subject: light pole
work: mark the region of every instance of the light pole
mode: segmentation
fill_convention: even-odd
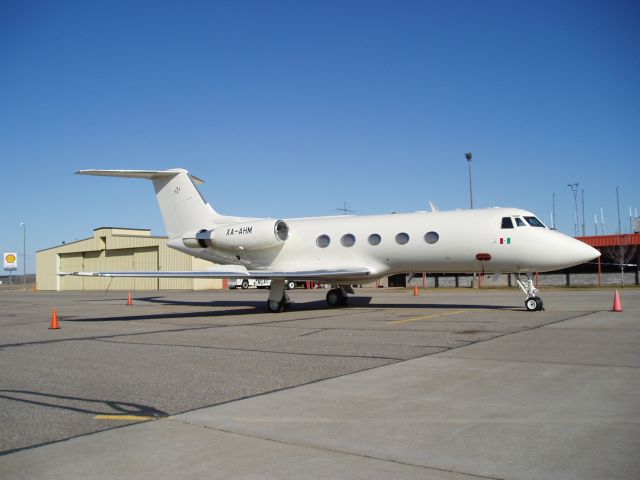
[[[618,234],[622,234],[621,225],[620,214],[620,210],[619,191],[619,186],[616,186],[616,194],[617,204],[618,224]]]
[[[575,218],[574,219],[574,231],[575,231],[574,235],[578,237],[578,226],[579,222],[578,215],[578,211],[577,196],[579,183],[575,183],[573,184],[568,184],[568,186],[572,191],[574,199]]]
[[[586,235],[585,226],[585,214],[584,195],[584,187],[581,191],[582,214],[582,236],[584,236]]]
[[[470,208],[473,209],[473,202],[472,181],[472,175],[471,166],[472,158],[472,154],[473,153],[469,152],[464,154],[468,163],[469,179],[470,202]]]
[[[23,285],[26,285],[26,224],[22,221],[20,225],[23,227]]]

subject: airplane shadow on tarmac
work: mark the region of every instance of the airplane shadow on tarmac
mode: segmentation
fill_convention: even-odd
[[[373,297],[361,296],[349,296],[348,301],[348,305],[343,307],[329,307],[325,300],[318,300],[307,302],[292,302],[291,309],[299,311],[312,310],[338,310],[352,308],[398,308],[417,309],[421,308],[434,309],[449,309],[453,308],[470,309],[503,310],[523,310],[523,308],[509,305],[465,304],[397,303],[371,303]],[[248,312],[246,311],[238,313],[258,313],[261,311],[267,311],[265,305],[266,301],[214,301],[208,302],[182,301],[167,299],[163,297],[143,297],[136,300],[141,301],[166,305],[173,305],[221,307],[252,307],[259,312]]]
[[[216,300],[211,302],[176,300],[168,299],[160,296],[135,298],[134,307],[137,302],[145,302],[159,305],[193,307],[208,307],[212,309],[195,312],[186,311],[182,312],[111,316],[107,317],[82,318],[72,317],[64,318],[65,321],[74,322],[97,322],[120,321],[153,320],[163,320],[253,315],[265,313],[265,318],[276,318],[273,313],[267,313],[264,301],[254,301],[250,300],[238,301],[227,300],[221,301]],[[432,310],[459,309],[525,311],[522,307],[499,305],[473,304],[439,304],[391,303],[371,304],[372,297],[349,297],[348,307],[329,307],[324,300],[318,300],[307,302],[293,302],[288,311],[347,311],[351,308],[389,309],[421,309]]]

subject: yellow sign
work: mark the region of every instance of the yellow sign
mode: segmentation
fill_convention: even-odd
[[[4,269],[7,270],[17,270],[17,254],[14,252],[9,252],[4,254]]]

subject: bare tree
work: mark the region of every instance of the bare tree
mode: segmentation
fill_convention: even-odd
[[[628,262],[635,258],[637,249],[636,246],[630,244],[630,239],[628,235],[619,235],[619,244],[607,252],[607,257],[616,265],[620,266],[621,276],[621,286],[624,287],[624,270],[626,266],[634,266],[636,265]]]

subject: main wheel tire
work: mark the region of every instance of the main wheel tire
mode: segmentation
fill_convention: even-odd
[[[248,280],[243,280],[241,285],[242,289],[246,289],[249,287],[249,283]]]
[[[267,310],[270,312],[275,313],[279,313],[285,310],[286,304],[286,302],[282,301],[267,300]]]
[[[333,307],[340,306],[345,304],[345,299],[341,289],[330,289],[326,296],[326,300],[329,305]]]
[[[286,283],[286,288],[292,290],[290,289],[294,289],[296,284],[292,281]]]

